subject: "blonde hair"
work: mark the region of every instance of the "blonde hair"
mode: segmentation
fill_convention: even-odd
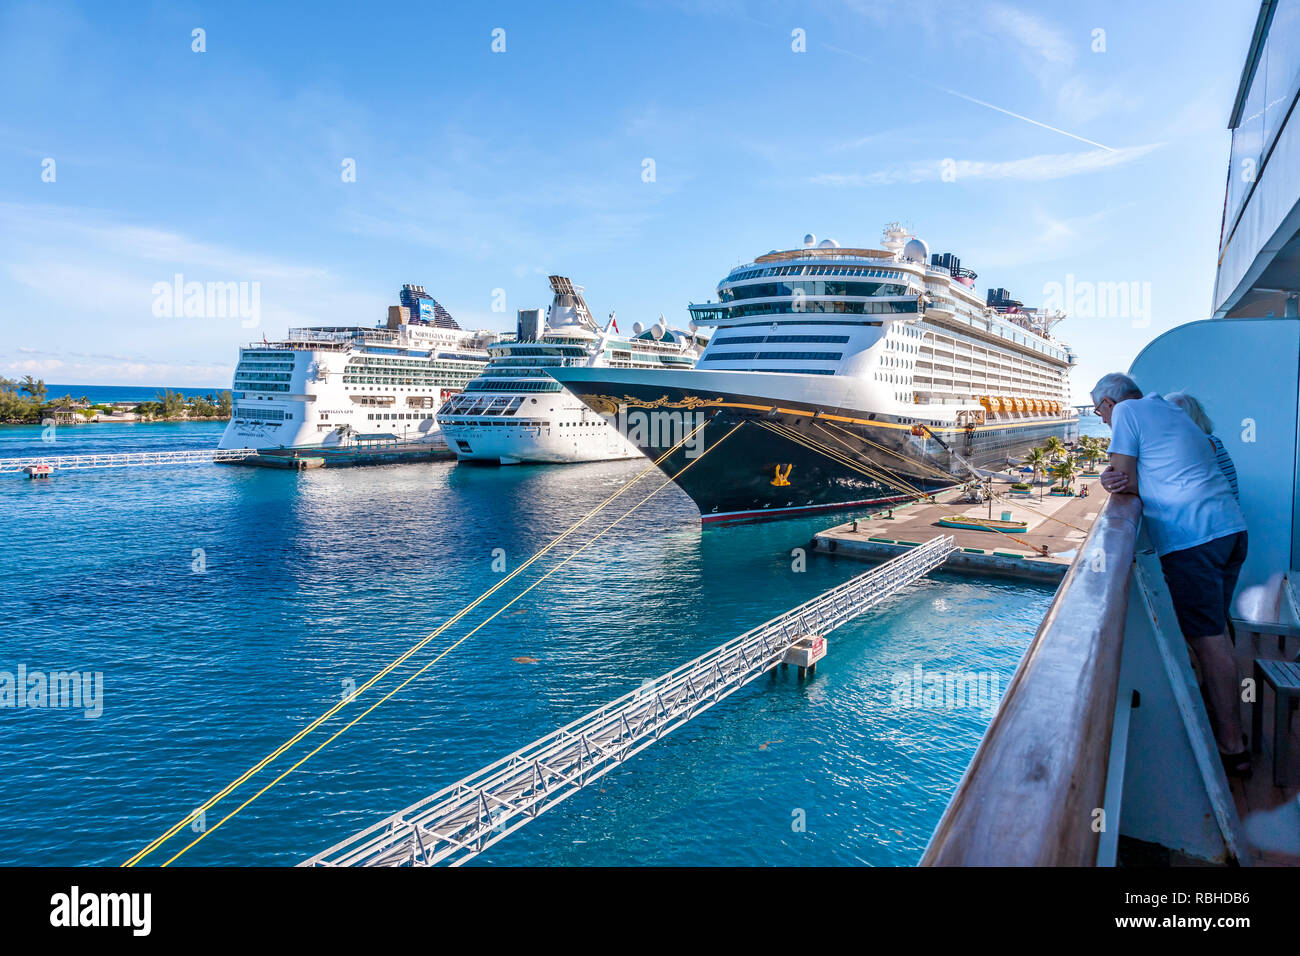
[[[1208,435],[1213,433],[1213,423],[1206,413],[1200,402],[1193,396],[1182,390],[1164,395],[1165,400],[1181,408],[1203,432]]]

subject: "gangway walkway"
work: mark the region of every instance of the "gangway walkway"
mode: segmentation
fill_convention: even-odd
[[[50,466],[56,471],[119,468],[158,465],[214,463],[239,461],[258,454],[254,448],[236,449],[197,449],[55,456],[46,456],[0,459],[0,473],[20,472],[29,467]]]
[[[308,866],[350,866],[459,865],[612,770],[643,749],[781,663],[795,643],[810,635],[823,635],[864,612],[943,563],[956,548],[952,536],[932,540],[882,564],[744,634],[359,833],[299,865]]]

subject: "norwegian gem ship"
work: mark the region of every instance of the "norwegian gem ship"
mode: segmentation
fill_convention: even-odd
[[[610,418],[672,417],[671,426],[642,428],[636,443],[696,502],[703,521],[754,520],[899,501],[959,484],[981,468],[998,467],[1054,435],[1067,442],[1078,436],[1078,416],[1069,403],[1069,376],[1076,356],[1052,335],[1063,314],[1026,307],[999,287],[981,298],[974,289],[977,276],[950,253],[932,255],[924,242],[891,223],[879,248],[843,248],[834,240],[807,236],[800,248],[770,252],[732,270],[718,286],[718,301],[689,305],[693,323],[716,330],[694,370],[674,372],[568,367],[547,370],[591,408]]]
[[[613,425],[546,374],[555,367],[588,367],[642,369],[658,374],[666,370],[691,368],[700,356],[704,340],[693,330],[670,329],[661,319],[647,328],[634,324],[629,337],[619,333],[613,313],[601,329],[592,318],[581,288],[562,276],[550,276],[553,300],[544,317],[540,309],[520,309],[516,338],[490,346],[489,366],[462,393],[446,404],[436,417],[445,439],[461,460],[508,464],[529,463],[570,463],[637,458],[641,452]]]
[[[462,330],[456,321],[422,286],[405,285],[400,292],[401,305],[389,307],[387,321],[377,326],[292,328],[285,339],[242,347],[232,383],[232,416],[218,447],[267,449],[346,445],[361,439],[380,438],[414,442],[439,440],[435,414],[445,401],[478,376],[488,361],[487,347],[498,338],[495,332]]]

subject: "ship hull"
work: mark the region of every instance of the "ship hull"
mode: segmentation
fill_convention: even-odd
[[[1077,436],[1077,418],[1029,419],[968,428],[934,426],[932,431],[916,428],[912,420],[843,405],[801,400],[788,392],[778,397],[728,387],[727,373],[659,373],[651,382],[633,371],[605,369],[562,369],[553,374],[586,404],[605,416],[689,495],[706,523],[762,520],[901,502],[957,485],[970,477],[961,460],[978,468],[1002,470],[1010,459],[1056,435],[1065,442]],[[753,386],[756,376],[744,374],[731,380]]]

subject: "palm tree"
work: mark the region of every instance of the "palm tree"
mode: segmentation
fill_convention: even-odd
[[[1059,436],[1050,436],[1045,443],[1045,449],[1049,457],[1053,460],[1058,459],[1065,451],[1065,447]]]
[[[1079,445],[1082,452],[1082,457],[1089,467],[1089,471],[1095,471],[1098,460],[1102,457],[1103,453],[1101,446],[1097,439],[1091,436],[1082,436],[1079,440]]]
[[[1056,464],[1051,470],[1053,476],[1059,480],[1059,487],[1070,488],[1077,473],[1075,462],[1067,458]]]
[[[35,401],[39,402],[43,400],[47,392],[47,388],[43,380],[34,379],[32,375],[26,375],[21,385],[21,389],[29,394]]]
[[[1044,471],[1048,461],[1047,453],[1044,453],[1043,449],[1030,449],[1030,453],[1024,457],[1024,462],[1034,469],[1034,484],[1039,483],[1039,472]]]

